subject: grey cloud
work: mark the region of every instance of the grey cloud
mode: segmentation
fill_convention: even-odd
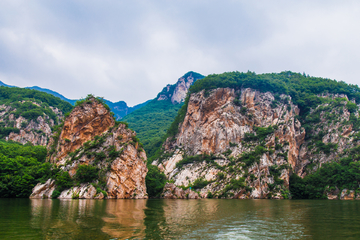
[[[166,84],[175,82],[181,75],[190,70],[205,74],[233,71],[277,72],[287,70],[307,73],[311,75],[331,78],[355,84],[359,83],[355,70],[359,63],[360,32],[357,25],[360,19],[358,12],[360,4],[355,1],[239,1],[232,0],[220,1],[209,0],[157,1],[79,1],[44,1],[6,0],[0,2],[0,80],[12,85],[27,86],[37,85],[57,91],[69,98],[85,97],[87,93],[93,93],[114,101],[124,100],[132,105],[142,102],[154,97]]]

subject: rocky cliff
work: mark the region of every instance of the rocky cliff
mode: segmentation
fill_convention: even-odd
[[[172,104],[178,104],[184,102],[185,98],[190,87],[195,81],[204,77],[204,76],[194,72],[187,72],[183,77],[179,78],[176,84],[172,85],[169,84],[158,94],[157,99],[159,101],[166,100],[170,100]]]
[[[348,108],[349,102],[346,96],[332,95],[321,95],[325,103],[321,104],[307,116],[309,125],[303,126],[298,119],[300,110],[289,95],[262,92],[249,88],[238,90],[230,88],[219,88],[209,91],[202,91],[191,94],[184,119],[179,125],[179,129],[176,136],[168,138],[163,146],[164,152],[153,164],[159,167],[175,185],[183,189],[191,187],[197,191],[201,197],[254,198],[273,198],[278,199],[291,197],[289,191],[289,178],[293,173],[303,177],[321,167],[321,164],[334,161],[347,154],[345,150],[358,145],[353,139],[358,133],[352,129],[351,117]],[[358,111],[355,106],[353,115],[358,117]],[[163,197],[171,198],[167,192]]]
[[[90,98],[74,109],[64,122],[63,126],[57,136],[54,137],[49,146],[50,152],[49,161],[56,164],[62,171],[68,173],[76,186],[69,189],[62,189],[59,198],[103,198],[104,196],[108,198],[147,198],[145,180],[147,170],[145,162],[147,158],[145,152],[138,141],[135,132],[128,129],[126,125],[115,121],[111,115],[109,109],[100,101],[94,98]],[[47,183],[36,186],[33,191],[32,198],[51,197],[56,189],[56,181],[49,180]],[[95,174],[88,182],[80,177],[87,174],[80,175],[80,169],[85,169],[84,165]]]
[[[52,133],[52,128],[63,119],[63,113],[57,108],[48,106],[41,102],[29,101],[23,101],[21,102],[16,102],[12,104],[6,104],[0,105],[0,120],[1,128],[10,131],[5,131],[4,135],[5,139],[15,141],[24,144],[29,142],[34,145],[39,145],[46,146]]]

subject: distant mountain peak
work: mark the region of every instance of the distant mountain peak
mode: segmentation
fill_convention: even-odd
[[[4,83],[1,81],[0,82],[0,86],[11,87],[16,87],[14,86],[8,85]]]
[[[163,89],[158,95],[156,99],[159,101],[168,100],[169,100],[174,104],[178,104],[184,102],[187,93],[190,87],[196,80],[206,77],[198,73],[191,71],[190,71],[178,79],[177,83],[173,85],[169,84],[165,87]]]

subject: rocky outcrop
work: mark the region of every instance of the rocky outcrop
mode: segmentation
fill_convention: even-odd
[[[357,145],[356,141],[353,141],[357,132],[353,130],[352,124],[350,121],[350,113],[346,106],[349,101],[346,95],[330,95],[328,94],[320,96],[329,99],[333,100],[320,105],[315,109],[313,109],[306,119],[316,119],[308,128],[310,138],[302,145],[299,154],[300,160],[296,169],[296,173],[300,176],[304,177],[306,175],[315,171],[320,168],[322,164],[335,161],[345,154],[347,149],[351,149]],[[356,110],[355,114],[358,118],[358,113]]]
[[[355,191],[353,190],[343,189],[342,193],[341,191],[340,199],[343,200],[354,200],[355,198]]]
[[[68,172],[71,177],[77,181],[76,176],[79,167],[83,165],[91,166],[97,169],[98,177],[92,181],[93,185],[97,186],[95,195],[92,185],[86,184],[61,191],[60,198],[92,198],[102,198],[100,193],[106,192],[106,198],[147,198],[145,179],[147,168],[145,163],[147,159],[146,154],[137,139],[136,133],[127,128],[125,124],[115,122],[111,115],[109,110],[100,102],[93,98],[86,100],[83,104],[75,108],[65,121],[58,140],[52,142],[54,153],[50,156],[49,160],[59,166],[64,171]],[[33,198],[41,196],[41,191],[38,195],[34,192],[32,196]]]
[[[188,73],[183,76],[183,77],[179,78],[176,84],[172,85],[169,84],[158,94],[157,99],[158,101],[167,100],[171,100],[172,104],[178,104],[184,102],[185,98],[190,87],[195,81],[204,77],[204,76],[201,75],[193,72],[188,72]]]
[[[36,117],[36,119],[32,119],[30,114],[26,114],[23,116],[16,113],[17,109],[11,106],[5,104],[0,106],[0,123],[6,128],[14,128],[5,139],[15,141],[20,143],[25,144],[29,142],[34,145],[39,145],[46,146],[52,134],[52,128],[59,122],[63,119],[63,113],[59,109],[49,106],[42,106],[42,103],[32,102],[26,101],[22,101],[17,104],[26,104],[30,106],[34,105],[40,108],[47,109],[51,113],[52,111],[52,118],[44,112],[41,116]]]
[[[90,184],[81,184],[80,186],[76,186],[70,189],[63,191],[58,198],[61,199],[102,199],[104,198],[104,194],[100,191],[100,192],[96,190],[94,186]],[[44,184],[38,183],[34,188],[30,198],[51,198],[54,191],[56,189],[55,180],[50,179]]]
[[[263,93],[250,89],[243,89],[239,92],[229,88],[220,88],[207,93],[203,91],[191,95],[185,117],[179,127],[179,131],[174,140],[169,139],[164,143],[164,148],[167,153],[172,153],[170,158],[153,162],[178,186],[189,186],[200,181],[206,182],[206,186],[198,189],[202,198],[211,195],[223,197],[244,198],[288,198],[289,177],[292,170],[296,168],[299,158],[300,147],[304,143],[305,131],[295,116],[299,113],[298,107],[291,102],[290,96],[283,95],[275,96],[269,92]],[[192,160],[191,156],[202,156],[203,160]]]
[[[327,188],[325,191],[327,198],[327,199],[332,200],[338,200],[339,198],[340,190],[338,188],[332,189]]]
[[[96,136],[100,135],[108,130],[109,128],[114,126],[115,122],[113,118],[110,114],[110,110],[105,108],[103,104],[99,102],[94,99],[88,100],[83,104],[73,110],[69,116],[65,120],[64,125],[61,132],[58,144],[56,150],[56,154],[52,155],[50,159],[51,162],[55,163],[62,160],[69,152],[72,152],[78,149],[86,142],[92,140]]]
[[[38,183],[34,188],[30,197],[31,198],[51,198],[52,194],[55,189],[55,181],[56,180],[50,179],[45,182],[47,183],[41,184],[43,183]]]
[[[174,104],[183,102],[190,87],[194,82],[195,79],[193,77],[191,73],[186,79],[184,78],[180,78],[177,83],[173,93],[171,97],[171,102]]]
[[[187,111],[179,126],[177,135],[167,138],[163,146],[164,154],[151,164],[158,166],[174,184],[181,189],[191,187],[198,192],[200,197],[236,198],[244,199],[268,198],[277,199],[290,198],[289,185],[290,176],[294,174],[303,177],[316,171],[322,164],[332,162],[339,162],[342,157],[350,157],[351,149],[355,149],[360,143],[360,134],[358,128],[359,113],[354,101],[349,101],[346,95],[337,95],[325,94],[317,96],[324,98],[319,106],[306,114],[303,127],[298,119],[300,110],[292,101],[290,96],[257,91],[249,88],[238,90],[227,88],[220,88],[209,91],[202,91],[191,94],[187,107]],[[328,186],[323,194],[329,199],[352,199],[356,198],[354,190],[341,191],[335,186]]]

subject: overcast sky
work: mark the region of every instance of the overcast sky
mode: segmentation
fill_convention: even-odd
[[[113,101],[124,100],[131,106],[153,98],[168,83],[175,83],[179,77],[189,71],[195,71],[205,75],[230,71],[253,71],[257,73],[278,72],[289,70],[315,76],[334,79],[360,85],[359,75],[360,57],[360,0],[337,0],[278,0],[272,1],[264,0],[133,0],[0,0],[0,80],[8,84],[22,87],[34,85],[54,90],[71,99],[85,97],[89,92]]]

